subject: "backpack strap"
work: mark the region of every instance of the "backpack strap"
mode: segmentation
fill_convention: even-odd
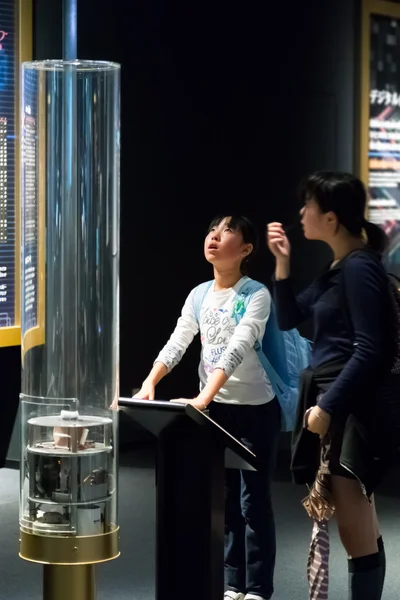
[[[236,299],[234,313],[234,317],[237,325],[245,313],[248,305],[254,293],[265,287],[264,285],[257,281],[250,279],[244,283],[236,294]]]
[[[242,297],[244,300],[244,309],[246,310],[252,296],[261,289],[266,288],[265,285],[257,281],[250,279],[243,284],[239,290],[237,294],[238,297]],[[258,355],[261,350],[261,345],[257,340],[254,347]],[[244,312],[237,316],[237,323],[244,316]],[[272,306],[272,297],[271,299],[271,308]]]
[[[202,305],[205,298],[210,288],[213,283],[213,279],[212,281],[205,282],[196,287],[194,292],[193,299],[193,308],[196,320],[199,325],[200,322],[200,314]]]
[[[279,374],[279,378],[285,382],[289,382],[289,377],[285,339],[286,332],[280,330],[277,318],[276,308],[272,297],[269,317],[267,321],[262,344],[262,348],[263,354],[267,357],[269,362],[275,373]]]
[[[284,384],[276,369],[272,364],[270,354],[275,358],[276,353],[281,360],[277,362],[282,363],[282,356],[285,357],[285,349],[282,332],[279,330],[276,319],[274,303],[271,296],[270,314],[267,322],[262,345],[258,340],[255,343],[254,348],[260,361],[263,366],[274,389],[278,388],[283,389]],[[245,296],[244,301],[245,308],[247,308],[249,302],[252,296],[261,289],[266,288],[264,284],[254,280],[249,280],[243,284],[238,293],[238,296]],[[264,340],[269,337],[266,352],[264,346]],[[285,375],[287,370],[285,364]]]
[[[284,378],[289,381],[287,369],[284,335],[280,330],[278,326],[273,298],[271,297],[270,315],[267,322],[262,344],[257,340],[254,345],[254,349],[276,395],[280,398],[287,388]],[[264,284],[254,280],[250,280],[245,282],[236,295],[244,299],[244,308],[246,309],[253,295],[261,289],[266,288]],[[244,315],[244,311],[236,315],[237,323]],[[279,369],[282,373],[278,373]]]
[[[283,391],[286,386],[290,384],[290,377],[288,367],[288,360],[285,336],[293,336],[295,332],[298,337],[300,337],[296,329],[290,332],[283,332],[279,329],[274,301],[271,295],[270,313],[267,322],[262,342],[256,341],[254,347],[258,357],[275,391],[278,390]],[[266,286],[254,280],[251,280],[244,283],[238,294],[246,297],[244,307],[246,308],[253,294]]]
[[[243,284],[239,290],[237,294],[239,296],[243,296],[245,301],[245,307],[247,308],[249,302],[253,294],[261,289],[266,287],[265,285],[257,281],[250,279]]]
[[[269,381],[275,393],[279,398],[281,394],[283,394],[287,386],[272,365],[263,351],[262,347],[259,344],[258,347],[254,346],[259,360],[263,368],[267,375]]]

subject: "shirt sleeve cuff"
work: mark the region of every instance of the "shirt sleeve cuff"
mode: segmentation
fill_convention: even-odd
[[[222,358],[218,363],[217,367],[223,370],[226,376],[229,377],[232,375],[241,362],[241,359],[238,357],[232,356],[232,354],[229,355]]]
[[[281,279],[277,280],[275,276],[273,274],[272,281],[274,285],[274,286],[283,287],[292,285],[292,281],[291,277],[289,277],[285,279]]]
[[[327,393],[325,394],[320,394],[317,398],[317,406],[322,410],[331,416],[332,416],[332,404],[329,399],[329,395],[327,398]]]

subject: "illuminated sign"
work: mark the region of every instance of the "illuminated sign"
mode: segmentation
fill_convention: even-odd
[[[15,10],[13,0],[2,0],[0,4],[0,42],[1,46],[0,57],[0,286],[0,335],[3,328],[19,325],[18,304],[16,281],[17,257],[15,252],[16,244],[16,221],[19,216],[16,212],[15,179],[17,175],[15,166],[16,144],[16,118],[15,107],[18,88],[16,81],[16,51]]]
[[[19,197],[20,183],[20,152],[19,119],[20,61],[32,59],[32,9],[31,0],[0,0],[0,7],[0,346],[20,345],[20,287],[21,282],[20,257],[20,201]]]
[[[385,265],[392,272],[400,276],[400,5],[382,0],[364,0],[362,21],[363,25],[362,37],[360,150],[360,170],[362,179],[368,184],[369,194],[368,219],[381,226],[389,237],[389,246]]]
[[[5,38],[8,34],[8,32],[2,31],[0,29],[0,52],[3,48],[3,47],[2,43]]]

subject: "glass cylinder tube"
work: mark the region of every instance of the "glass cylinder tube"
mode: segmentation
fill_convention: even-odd
[[[64,540],[70,538],[96,538],[95,561],[113,558],[117,554],[115,544],[105,544],[99,556],[99,536],[113,535],[118,529],[117,502],[117,413],[109,407],[119,396],[118,378],[119,364],[119,202],[120,128],[120,66],[114,63],[87,61],[42,61],[22,64],[22,155],[21,159],[22,227],[22,287],[21,310],[22,321],[21,470],[20,520],[22,557],[41,562],[50,562],[29,536]],[[92,562],[87,550],[73,542],[72,558],[61,553],[56,562]]]

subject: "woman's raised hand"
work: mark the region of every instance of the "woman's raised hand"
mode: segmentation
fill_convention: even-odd
[[[274,222],[267,225],[267,243],[268,247],[277,260],[282,259],[289,259],[290,255],[290,244],[285,232],[281,223]]]

